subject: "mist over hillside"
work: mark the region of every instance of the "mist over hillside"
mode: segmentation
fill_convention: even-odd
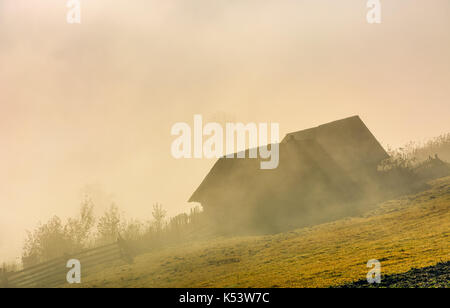
[[[193,204],[189,212],[170,215],[162,204],[154,203],[151,207],[151,215],[144,217],[131,217],[124,206],[115,203],[113,195],[104,193],[98,186],[88,186],[83,189],[83,196],[78,214],[65,218],[57,214],[47,221],[36,222],[34,228],[27,230],[28,234],[16,240],[22,245],[22,254],[9,254],[5,241],[0,237],[4,261],[22,267],[30,266],[56,258],[68,253],[72,253],[114,242],[119,237],[125,239],[133,248],[134,253],[141,253],[163,249],[168,246],[222,236],[231,236],[267,233],[271,234],[283,231],[287,231],[303,226],[311,226],[345,217],[353,217],[364,214],[374,208],[379,202],[405,194],[411,194],[428,188],[425,182],[435,178],[450,175],[450,165],[434,157],[446,157],[449,144],[448,135],[443,135],[421,145],[410,143],[405,147],[390,151],[390,157],[382,161],[378,168],[382,167],[385,171],[375,175],[357,174],[357,182],[346,183],[342,173],[336,173],[337,179],[350,199],[337,200],[343,191],[326,188],[330,172],[335,173],[334,167],[322,156],[315,154],[316,161],[303,162],[300,169],[293,168],[292,161],[282,156],[283,164],[296,173],[305,168],[317,171],[324,167],[328,169],[325,178],[314,176],[309,179],[309,190],[314,189],[317,193],[316,197],[304,197],[305,191],[297,187],[292,191],[282,190],[284,200],[269,199],[266,192],[268,183],[262,177],[262,190],[255,190],[256,177],[251,180],[253,188],[246,188],[244,182],[233,188],[232,197],[248,194],[250,190],[254,196],[263,196],[264,211],[272,211],[269,216],[260,216],[261,210],[254,211],[248,201],[227,202],[233,205],[233,216],[240,218],[227,221],[224,211],[206,210]],[[281,185],[286,186],[286,182],[272,172],[269,176],[272,190]],[[240,177],[245,180],[253,176],[251,171],[240,168]],[[232,186],[228,181],[226,195],[230,196]],[[331,197],[334,201],[324,205],[322,200]],[[306,177],[295,181],[305,186]],[[300,148],[301,151],[318,151],[312,148]],[[361,192],[354,184],[361,185],[366,181]],[[213,195],[219,200],[222,193]],[[296,149],[294,158],[299,155]],[[288,215],[283,214],[287,207]]]
[[[192,282],[197,286],[329,286],[335,280],[345,285],[362,272],[369,256],[387,262],[389,274],[402,275],[415,266],[436,266],[448,248],[448,176],[450,172],[450,1],[316,0],[132,0],[0,0],[0,286],[59,286],[66,281],[66,257],[81,258],[96,274],[110,276],[109,286],[154,286],[158,276],[166,287]],[[256,159],[222,158],[221,154],[256,153]],[[99,276],[92,275],[92,286],[102,287]],[[380,238],[372,240],[368,223]],[[227,126],[244,129],[228,133]],[[259,133],[266,127],[271,137]],[[380,209],[381,215],[365,216]],[[372,12],[379,16],[370,22]],[[304,272],[301,278],[295,270]]]
[[[217,1],[145,0],[129,2],[103,0],[83,2],[82,24],[67,25],[65,1],[2,0],[0,22],[0,85],[3,102],[0,106],[0,145],[2,149],[0,165],[2,171],[0,202],[10,214],[4,223],[7,234],[18,235],[6,246],[14,251],[10,257],[21,252],[17,241],[25,235],[23,230],[33,228],[37,220],[46,221],[54,215],[69,217],[75,214],[82,196],[80,192],[86,185],[98,185],[133,217],[150,217],[152,202],[162,202],[171,216],[189,211],[190,206],[186,201],[198,183],[213,165],[215,160],[175,160],[170,154],[170,127],[177,122],[191,122],[193,114],[201,112],[206,119],[214,119],[217,113],[228,115],[225,119],[244,123],[273,121],[281,123],[281,134],[314,126],[354,114],[361,115],[379,140],[396,148],[410,140],[423,140],[448,131],[448,93],[450,41],[449,36],[448,0],[428,2],[412,0],[407,3],[392,1],[383,3],[384,22],[376,26],[366,24],[366,3],[351,1],[291,1],[281,4],[274,1]],[[174,192],[173,183],[179,183]]]

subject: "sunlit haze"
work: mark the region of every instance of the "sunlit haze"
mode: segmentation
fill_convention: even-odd
[[[195,206],[187,201],[214,163],[214,159],[174,159],[170,152],[172,125],[177,122],[192,123],[194,114],[201,114],[206,121],[279,122],[281,139],[285,134],[358,114],[383,146],[399,147],[410,141],[423,141],[450,131],[450,35],[450,2],[446,0],[425,1],[413,0],[383,1],[383,22],[377,26],[366,23],[366,1],[354,0],[335,1],[313,0],[302,1],[202,0],[140,0],[126,1],[110,0],[82,1],[82,24],[66,24],[66,0],[0,0],[0,208],[0,262],[19,257],[26,231],[55,215],[64,218],[76,214],[84,192],[95,195],[96,212],[100,213],[113,201],[129,216],[145,220],[151,218],[152,204],[159,201],[172,216]]]

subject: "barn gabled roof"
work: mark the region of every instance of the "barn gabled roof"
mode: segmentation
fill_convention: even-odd
[[[363,122],[357,115],[348,118],[332,122],[313,128],[287,134],[280,144],[280,167],[273,170],[260,170],[260,159],[220,158],[213,167],[189,200],[189,202],[201,202],[222,195],[224,190],[229,190],[229,194],[246,194],[249,189],[245,190],[246,186],[260,186],[271,181],[282,181],[282,178],[296,176],[291,173],[304,171],[304,168],[291,168],[291,165],[314,165],[316,169],[331,173],[330,169],[335,170],[339,168],[342,179],[354,170],[364,166],[374,166],[389,156]],[[330,178],[335,176],[330,174]]]
[[[369,165],[377,164],[384,159],[390,157],[364,123],[359,116],[353,116],[347,118],[335,121],[312,128],[287,134],[282,143],[292,138],[299,140],[315,139],[344,169],[349,170],[364,165],[371,164]]]

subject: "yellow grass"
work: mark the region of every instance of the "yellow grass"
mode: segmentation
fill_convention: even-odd
[[[367,270],[366,264],[369,259],[377,259],[381,261],[383,274],[388,274],[404,272],[413,267],[417,268],[432,265],[440,261],[450,261],[450,177],[431,182],[432,188],[424,192],[383,203],[364,217],[350,218],[309,228],[304,228],[281,234],[266,236],[223,238],[201,243],[193,243],[165,249],[159,252],[145,254],[137,257],[134,264],[113,267],[87,277],[83,277],[82,287],[292,287],[326,287],[366,278]]]

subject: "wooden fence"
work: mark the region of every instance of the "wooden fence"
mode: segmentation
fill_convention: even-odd
[[[129,263],[133,262],[133,256],[126,244],[123,240],[119,240],[118,242],[100,247],[86,250],[74,255],[68,255],[29,267],[21,271],[8,273],[4,270],[0,269],[0,287],[15,288],[45,288],[62,286],[67,283],[66,276],[70,268],[65,267],[70,259],[76,259],[80,261],[81,267],[81,280],[89,272],[94,271],[96,267],[116,261],[123,260]]]

